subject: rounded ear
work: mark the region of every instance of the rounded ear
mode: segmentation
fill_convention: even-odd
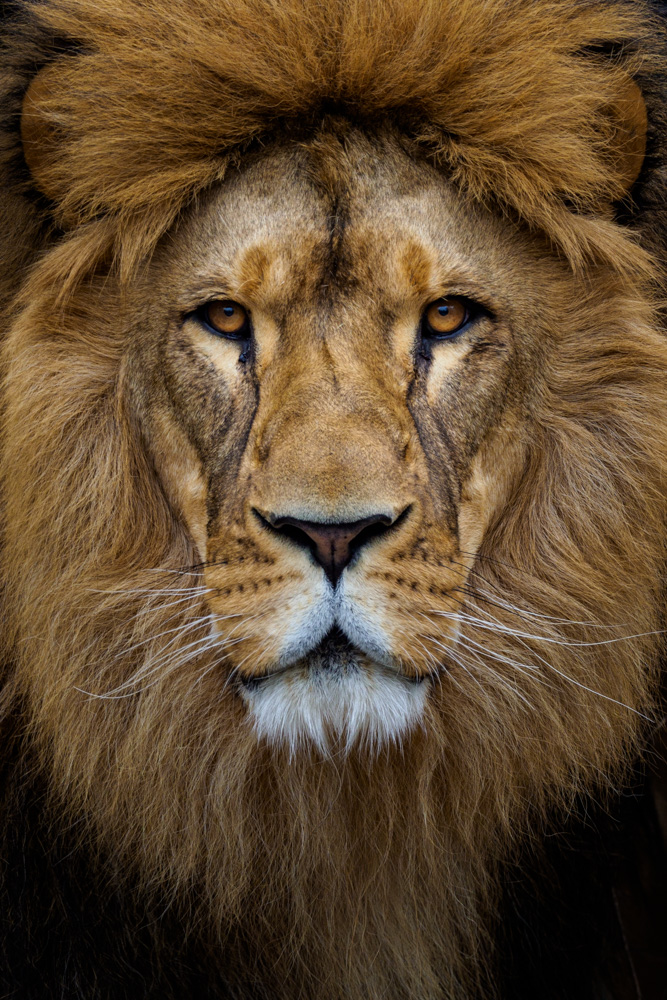
[[[648,123],[646,105],[640,88],[631,77],[627,75],[623,89],[619,89],[618,98],[610,110],[616,129],[613,144],[613,151],[617,169],[619,182],[622,188],[621,197],[627,195],[640,174],[645,156]]]
[[[57,142],[57,130],[47,111],[49,100],[53,92],[52,81],[57,67],[52,64],[43,68],[32,80],[23,98],[20,128],[24,157],[35,185],[41,193],[53,201],[57,201],[59,192],[55,183],[50,177],[50,169],[54,162]]]

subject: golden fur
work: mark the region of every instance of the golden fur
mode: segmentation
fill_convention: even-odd
[[[47,774],[58,824],[78,821],[82,841],[94,843],[113,880],[176,910],[187,932],[208,940],[226,979],[241,994],[258,982],[267,996],[468,998],[493,995],[493,933],[499,865],[580,794],[600,796],[638,753],[654,708],[662,626],[667,440],[667,346],[656,316],[656,265],[612,211],[635,178],[641,128],[631,76],[659,72],[651,20],[641,3],[427,0],[217,0],[157,2],[52,0],[26,10],[27,25],[16,29],[6,86],[31,80],[18,55],[46,64],[23,102],[23,142],[32,180],[10,181],[31,245],[11,258],[3,362],[3,423],[5,715],[22,710],[26,735]],[[348,521],[377,501],[414,511],[394,548],[369,547],[364,581],[392,617],[383,627],[406,674],[436,675],[422,724],[378,750],[364,743],[287,747],[259,743],[231,679],[262,674],[276,659],[270,650],[297,587],[319,586],[313,568],[247,520],[250,490],[254,507],[311,502]],[[468,383],[451,352],[429,360],[421,402],[406,402],[419,365],[405,341],[415,320],[386,349],[379,307],[393,316],[437,297],[438,251],[458,278],[497,291]],[[212,343],[189,321],[184,289],[203,286],[225,264],[225,295],[251,300],[257,316],[257,411],[226,343]],[[239,643],[187,653],[210,611],[242,621]],[[342,346],[316,355],[311,332],[328,308],[340,324]],[[280,303],[292,353],[285,361],[270,332]],[[446,255],[426,224],[440,213],[452,232]],[[346,198],[350,214],[339,234],[334,218],[324,258],[326,226]],[[433,455],[443,425],[456,461]],[[252,241],[267,219],[278,221],[260,246]],[[322,408],[334,383],[346,404]],[[209,366],[192,368],[193,345]]]

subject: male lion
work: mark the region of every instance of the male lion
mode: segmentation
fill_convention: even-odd
[[[643,2],[612,0],[20,0],[6,28],[4,48],[2,466],[3,508],[3,869],[1,974],[7,997],[465,1000],[616,997],[625,973],[607,964],[614,871],[597,849],[617,850],[594,815],[616,810],[616,789],[627,787],[658,713],[667,481],[667,343],[658,321],[663,161],[660,32]]]

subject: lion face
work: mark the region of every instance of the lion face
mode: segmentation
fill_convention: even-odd
[[[536,266],[534,250],[484,212],[467,210],[447,180],[388,140],[373,143],[357,133],[343,145],[336,138],[263,156],[228,180],[169,243],[169,262],[159,260],[150,277],[158,306],[136,337],[143,414],[157,468],[199,551],[217,668],[235,684],[260,735],[295,746],[308,737],[323,747],[332,735],[350,743],[362,736],[373,744],[400,738],[421,720],[429,689],[457,635],[457,618],[471,565],[523,462],[517,393],[523,367],[553,321],[546,304],[527,329],[525,312],[538,304],[516,308],[518,285]],[[444,333],[428,322],[429,309],[445,314]],[[224,330],[226,302],[233,329]]]

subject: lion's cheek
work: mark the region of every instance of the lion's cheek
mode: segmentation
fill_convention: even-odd
[[[166,411],[157,409],[151,416],[153,445],[152,450],[156,471],[173,511],[180,517],[197,549],[196,556],[199,562],[205,558],[207,547],[206,483],[201,460],[184,432]]]

